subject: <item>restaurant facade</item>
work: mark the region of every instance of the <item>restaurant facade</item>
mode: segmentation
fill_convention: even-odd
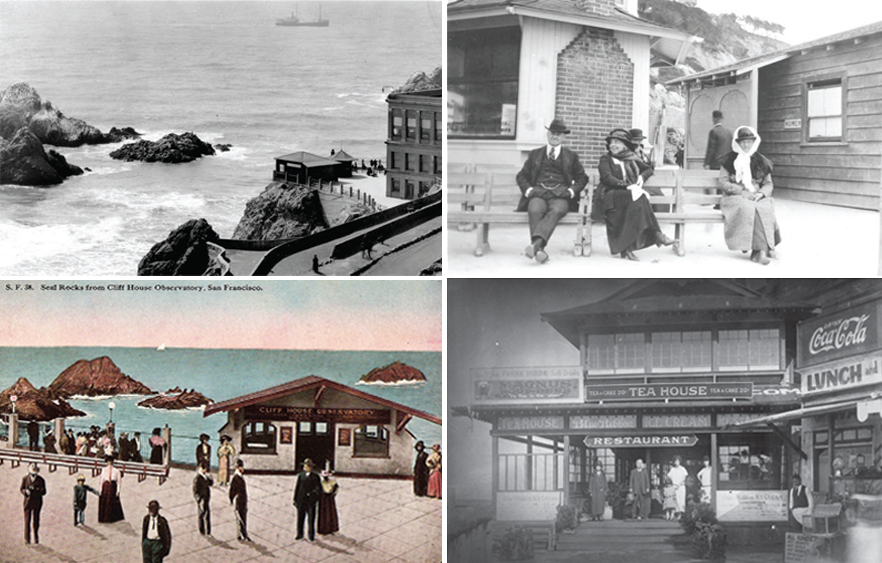
[[[265,390],[210,405],[205,408],[204,417],[226,411],[228,420],[219,430],[219,436],[228,435],[248,472],[291,473],[299,471],[304,460],[310,457],[320,469],[328,468],[340,475],[361,476],[412,477],[415,438],[405,427],[415,416],[440,425],[441,418],[321,377],[309,376]]]
[[[565,504],[580,506],[586,497],[588,476],[598,462],[610,480],[627,490],[628,477],[638,458],[643,459],[650,473],[653,516],[661,514],[664,479],[677,456],[688,472],[687,493],[697,499],[703,494],[698,475],[707,458],[712,468],[707,498],[724,524],[769,529],[788,520],[787,489],[792,471],[806,461],[799,435],[788,425],[734,426],[744,422],[800,409],[800,388],[796,373],[798,324],[816,315],[817,305],[809,301],[770,298],[732,280],[691,279],[687,280],[638,280],[598,302],[565,310],[540,314],[542,319],[579,351],[579,365],[518,367],[476,366],[472,371],[472,404],[453,411],[491,424],[492,505],[497,521],[554,519],[557,506]]]

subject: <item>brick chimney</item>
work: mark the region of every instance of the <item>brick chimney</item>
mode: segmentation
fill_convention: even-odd
[[[610,15],[615,12],[616,4],[616,0],[573,0],[577,8],[589,14],[606,15]]]

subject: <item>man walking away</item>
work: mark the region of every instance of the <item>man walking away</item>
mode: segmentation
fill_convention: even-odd
[[[197,468],[197,473],[193,481],[193,494],[197,504],[198,520],[198,527],[200,534],[211,536],[210,503],[211,489],[213,481],[209,472],[208,461],[202,461]]]
[[[246,484],[244,480],[244,466],[242,460],[240,459],[236,461],[236,470],[230,483],[229,496],[230,501],[233,506],[236,519],[238,532],[237,539],[241,541],[251,541],[247,533],[247,505],[248,501]]]

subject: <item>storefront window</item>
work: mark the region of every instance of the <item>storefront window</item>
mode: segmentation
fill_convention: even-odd
[[[719,470],[718,477],[720,488],[733,489],[780,489],[782,484],[781,467],[781,446],[775,442],[771,435],[745,436],[741,435],[721,438],[721,443],[718,447]]]
[[[447,94],[448,112],[448,135],[458,137],[515,138],[516,124],[521,33],[519,26],[504,27],[452,32],[448,34],[448,90]]]
[[[243,428],[242,437],[242,453],[255,454],[276,454],[276,429],[273,424],[266,422],[247,422]]]
[[[561,490],[564,483],[565,460],[563,453],[535,453],[531,454],[499,454],[499,459],[498,491],[546,491]]]
[[[354,435],[353,452],[355,457],[388,457],[389,439],[388,431],[383,426],[367,425],[363,425],[356,429]]]

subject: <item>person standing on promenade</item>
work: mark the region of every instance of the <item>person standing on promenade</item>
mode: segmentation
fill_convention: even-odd
[[[704,502],[711,503],[712,471],[709,456],[704,456],[703,461],[703,468],[698,473],[698,477],[701,486],[701,490],[699,502]]]
[[[34,543],[39,544],[40,513],[43,505],[43,498],[47,492],[45,481],[39,474],[39,467],[36,463],[32,463],[29,467],[29,473],[22,480],[20,490],[24,498],[23,506],[24,512],[24,533],[25,543],[31,544],[31,526],[33,529]]]
[[[217,453],[219,459],[218,468],[218,485],[225,486],[229,484],[230,476],[230,467],[232,458],[235,454],[235,449],[231,444],[231,438],[227,435],[222,435],[220,439],[221,443]]]
[[[164,454],[166,446],[166,441],[161,437],[161,428],[154,428],[151,436],[149,439],[149,443],[151,447],[150,463],[155,464],[162,465],[164,460]]]
[[[74,509],[74,526],[81,525],[85,525],[85,510],[87,506],[87,491],[99,496],[99,492],[90,486],[85,484],[85,476],[81,474],[77,476],[77,483],[74,487],[73,507]]]
[[[99,500],[99,508],[98,521],[101,523],[113,523],[124,519],[124,513],[121,505],[120,496],[122,473],[114,467],[114,460],[112,456],[107,456],[105,459],[107,464],[102,471],[99,478],[99,485],[100,489]]]
[[[319,534],[324,535],[332,534],[339,531],[339,522],[335,499],[339,486],[333,475],[333,471],[325,470],[321,474],[321,491],[318,509],[318,521],[317,530]]]
[[[812,494],[802,483],[801,478],[797,473],[792,478],[792,487],[789,492],[788,499],[788,507],[793,519],[798,525],[798,529],[802,529],[803,525],[803,516],[812,513],[814,504]]]
[[[415,459],[413,471],[414,471],[413,484],[415,496],[421,497],[425,497],[427,494],[429,475],[429,470],[427,463],[428,455],[425,450],[424,442],[420,440],[415,444],[414,448],[417,453]]]
[[[211,446],[209,443],[210,437],[206,434],[202,433],[199,437],[200,442],[196,449],[196,463],[197,467],[201,466],[203,462],[208,466],[210,465],[211,457]]]
[[[140,432],[135,432],[132,440],[130,445],[131,461],[139,463],[143,463],[143,458],[141,452],[141,436]]]
[[[194,478],[192,487],[197,506],[198,518],[198,527],[200,534],[211,536],[210,503],[211,489],[213,482],[209,470],[208,463],[205,460],[198,465],[196,476]]]
[[[547,145],[531,151],[516,178],[519,188],[522,193],[516,211],[526,211],[529,216],[530,234],[531,244],[524,249],[526,257],[542,264],[549,259],[545,248],[560,219],[570,211],[577,211],[580,193],[589,180],[576,152],[566,147],[561,146],[566,134],[571,133],[562,120],[555,118],[547,128]]]
[[[31,419],[27,425],[27,431],[29,439],[29,451],[39,451],[39,425],[35,420]]]
[[[43,439],[44,443],[44,453],[58,453],[56,447],[56,439],[53,431],[51,428],[47,428]]]
[[[713,110],[712,117],[714,125],[709,132],[704,163],[704,169],[713,170],[719,170],[721,167],[721,159],[730,152],[733,136],[732,132],[723,125],[724,116],[721,110]]]
[[[304,521],[308,519],[308,540],[312,543],[315,539],[316,509],[320,498],[322,485],[319,475],[314,472],[314,462],[308,458],[303,463],[303,470],[298,474],[294,490],[293,503],[297,510],[297,532],[295,540],[300,540],[304,538]]]
[[[142,557],[143,563],[162,563],[164,559],[170,552],[172,538],[167,519],[159,514],[160,506],[157,500],[151,500],[147,505],[148,513],[144,518],[142,524]]]
[[[681,464],[681,457],[677,454],[673,460],[673,465],[668,472],[667,476],[671,481],[673,487],[676,504],[674,511],[674,519],[676,519],[686,510],[686,479],[688,476],[688,471]]]
[[[643,460],[638,458],[636,461],[636,467],[631,471],[629,484],[630,490],[634,496],[634,500],[632,504],[632,518],[640,520],[644,519],[648,519],[651,500],[649,495],[650,493],[650,483],[648,471],[644,470],[644,464]]]
[[[247,489],[244,477],[244,466],[242,460],[238,459],[236,462],[236,470],[230,483],[229,496],[230,501],[233,506],[236,519],[238,532],[237,539],[241,541],[251,541],[247,533]]]
[[[433,498],[442,499],[442,457],[440,444],[434,444],[432,447],[432,452],[427,459],[426,464],[430,471],[427,489],[427,496]]]

